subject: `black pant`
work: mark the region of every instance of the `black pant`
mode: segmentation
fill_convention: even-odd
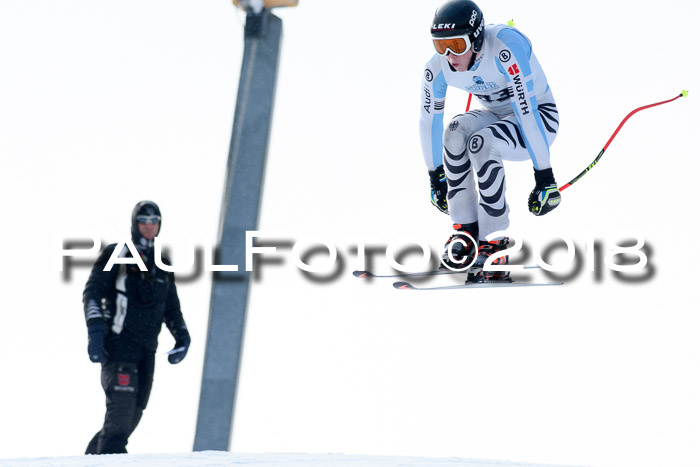
[[[86,454],[101,454],[126,453],[126,447],[128,439],[140,421],[143,411],[146,407],[152,387],[155,361],[155,353],[145,349],[137,343],[115,335],[111,335],[105,344],[107,359],[102,365],[101,380],[106,397],[106,411],[104,424],[101,430],[96,433],[86,449]]]

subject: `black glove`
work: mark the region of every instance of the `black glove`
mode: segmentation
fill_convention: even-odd
[[[436,167],[436,169],[429,172],[431,188],[431,203],[443,213],[448,214],[448,207],[446,199],[448,187],[443,165]]]
[[[103,362],[105,359],[104,343],[106,331],[106,324],[103,322],[96,322],[88,325],[88,354],[91,361],[97,363]]]
[[[558,188],[553,175],[552,168],[541,170],[535,170],[535,179],[536,183],[535,187],[530,194],[528,200],[528,207],[530,212],[537,216],[544,215],[553,210],[560,204],[561,198]]]
[[[180,328],[173,332],[175,340],[175,345],[173,349],[168,353],[168,361],[172,364],[176,364],[182,361],[185,357],[187,353],[191,341],[189,333],[186,328]]]

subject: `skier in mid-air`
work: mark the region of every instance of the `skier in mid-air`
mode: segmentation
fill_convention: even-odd
[[[528,209],[535,215],[544,215],[556,208],[561,200],[550,162],[550,147],[556,136],[559,124],[558,111],[545,75],[533,51],[529,39],[512,26],[485,24],[481,9],[471,0],[450,0],[436,10],[430,32],[437,52],[430,60],[424,72],[421,108],[420,133],[425,162],[429,170],[432,203],[441,211],[450,215],[455,231],[446,244],[443,265],[455,269],[474,261],[474,266],[482,266],[489,256],[506,248],[509,239],[503,236],[486,241],[490,234],[506,230],[509,225],[509,208],[506,202],[503,160],[521,161],[530,159],[534,168],[535,186],[528,198]],[[452,86],[466,91],[477,97],[484,109],[474,110],[455,116],[444,129],[443,116],[447,86]],[[507,280],[508,272],[482,272],[473,280]],[[506,263],[504,256],[493,264]]]

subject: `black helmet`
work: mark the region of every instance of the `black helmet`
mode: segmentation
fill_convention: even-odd
[[[431,34],[433,39],[437,39],[464,35],[468,36],[473,51],[478,53],[481,49],[483,44],[484,28],[484,20],[483,15],[479,7],[473,2],[469,0],[450,0],[436,10],[431,29]]]
[[[157,222],[161,224],[161,213],[159,207],[155,202],[147,200],[138,202],[132,211],[131,222],[131,230],[132,238],[137,246],[140,242],[141,236],[139,232],[138,223],[139,223],[137,218],[141,216],[146,216],[153,217],[153,221],[156,221],[155,215],[157,218]]]

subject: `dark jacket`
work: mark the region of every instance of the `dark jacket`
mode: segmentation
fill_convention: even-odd
[[[149,271],[140,271],[138,264],[116,264],[108,271],[103,271],[117,244],[113,244],[106,247],[94,265],[83,294],[84,311],[87,325],[102,322],[106,323],[108,335],[114,333],[137,343],[150,351],[156,352],[159,334],[164,322],[174,337],[180,329],[186,328],[181,311],[173,273],[164,271],[155,266],[152,256],[153,247],[140,254]],[[120,256],[131,257],[129,250],[125,246]],[[169,265],[167,258],[163,258],[163,263]]]

